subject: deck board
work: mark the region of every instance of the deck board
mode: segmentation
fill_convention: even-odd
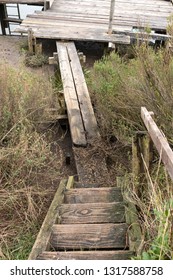
[[[36,37],[47,38],[73,40],[96,41],[107,42],[111,41],[117,43],[130,44],[130,37],[125,34],[115,34],[107,35],[108,28],[110,5],[111,0],[54,0],[51,8],[46,11],[37,12],[32,15],[28,15],[17,30],[20,31],[27,32],[28,28],[32,28]],[[154,30],[166,30],[168,22],[168,18],[173,12],[173,6],[170,1],[160,0],[116,0],[115,5],[115,10],[113,22],[113,31],[116,33],[122,31],[126,32],[131,31],[133,27],[141,27],[139,28],[149,27]]]

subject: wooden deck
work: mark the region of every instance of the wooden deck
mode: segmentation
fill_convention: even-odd
[[[160,0],[115,0],[115,10],[113,22],[113,34],[109,35],[107,34],[108,30],[110,7],[111,0],[54,0],[54,1],[50,9],[30,15],[25,19],[18,30],[22,32],[27,32],[28,28],[32,28],[36,37],[45,38],[49,38],[71,40],[76,40],[112,42],[128,44],[130,42],[130,38],[124,34],[117,34],[120,32],[127,32],[132,31],[133,27],[149,27],[154,30],[161,31],[165,30],[168,22],[168,18],[173,12],[173,6],[170,1]]]
[[[0,0],[0,4],[26,4],[33,5],[37,4],[38,5],[42,5],[44,4],[44,0]]]

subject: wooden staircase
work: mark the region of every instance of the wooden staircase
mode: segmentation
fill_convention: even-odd
[[[126,224],[125,209],[121,189],[116,187],[83,188],[77,187],[72,189],[73,181],[70,177],[71,183],[65,184],[65,189],[60,188],[61,190],[55,196],[55,198],[49,210],[31,253],[29,259],[54,260],[65,260],[69,259],[88,260],[98,260],[129,259],[134,254],[129,250],[128,237],[128,225]]]

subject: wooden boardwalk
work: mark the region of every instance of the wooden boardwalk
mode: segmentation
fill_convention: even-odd
[[[49,10],[28,15],[21,25],[18,31],[27,32],[28,28],[32,28],[36,37],[45,38],[49,38],[71,40],[76,40],[112,42],[128,44],[130,40],[129,36],[122,34],[117,34],[120,32],[129,32],[135,27],[149,27],[154,30],[159,31],[165,31],[168,22],[168,18],[173,12],[173,6],[170,1],[160,0],[115,0],[115,9],[113,23],[113,32],[114,34],[108,35],[108,30],[110,7],[111,0],[55,0]]]
[[[73,144],[76,146],[86,146],[90,141],[94,141],[94,139],[99,137],[99,134],[96,120],[90,98],[84,75],[82,69],[74,42],[57,42],[57,51],[60,70],[63,86],[64,96],[66,104],[69,122],[72,140]]]

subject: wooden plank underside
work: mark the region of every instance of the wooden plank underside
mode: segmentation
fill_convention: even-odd
[[[113,202],[115,203],[95,203],[73,204],[62,204],[58,209],[58,214],[60,218],[61,222],[61,224],[80,224],[109,223],[121,223],[125,222],[125,208],[123,203],[117,203]]]
[[[123,201],[122,192],[121,194],[121,189],[114,187],[110,187],[112,188],[87,188],[87,190],[83,188],[75,189],[68,191],[65,192],[64,203],[105,203],[118,202]]]
[[[52,229],[52,233],[50,242],[53,248],[58,249],[90,249],[115,248],[119,248],[123,249],[127,247],[126,241],[127,235],[127,224],[83,224],[77,225],[54,225]]]
[[[172,180],[173,180],[173,152],[169,145],[167,140],[163,133],[164,132],[161,132],[152,118],[150,112],[149,113],[145,107],[141,107],[141,116],[147,129],[150,136],[165,166]]]
[[[70,252],[72,251],[64,252],[44,252],[38,256],[37,260],[126,260],[130,259],[133,255],[133,252],[127,251],[121,251],[117,250],[117,251],[112,250],[110,251],[78,251]]]
[[[66,46],[64,43],[57,42],[57,48],[59,64],[63,86],[65,101],[66,103],[68,116],[69,120],[70,128],[73,144],[77,146],[86,146],[87,144],[84,127],[78,102],[78,99],[74,83],[70,64]]]

